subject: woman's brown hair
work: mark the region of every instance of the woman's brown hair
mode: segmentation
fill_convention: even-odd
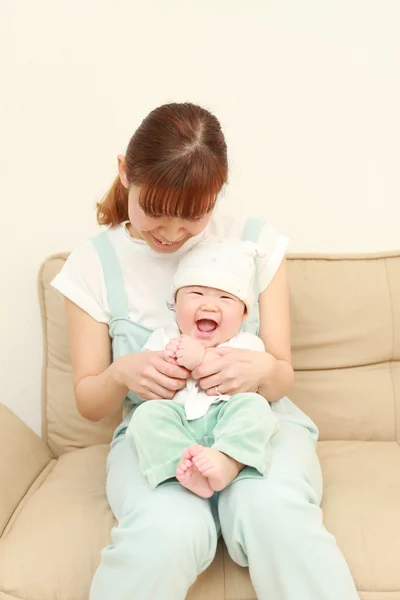
[[[140,205],[146,214],[153,217],[166,216],[192,220],[200,218],[213,209],[219,192],[226,181],[228,173],[227,148],[220,124],[216,117],[202,107],[189,103],[174,103],[161,106],[152,111],[143,121],[130,140],[126,153],[126,165],[128,184],[141,186]],[[128,191],[117,177],[109,191],[97,207],[97,217],[99,224],[114,226],[128,219]]]

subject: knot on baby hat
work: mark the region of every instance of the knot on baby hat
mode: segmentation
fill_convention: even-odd
[[[173,298],[180,288],[190,286],[202,286],[214,288],[227,292],[237,297],[245,303],[248,313],[250,312],[254,302],[254,286],[257,264],[256,258],[264,255],[260,247],[249,241],[227,240],[201,242],[190,250],[180,260],[173,282]]]

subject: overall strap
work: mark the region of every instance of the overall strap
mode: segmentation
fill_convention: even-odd
[[[119,318],[128,318],[128,312],[127,301],[123,276],[114,246],[110,240],[106,230],[90,240],[92,241],[102,264],[105,280],[108,298],[112,319]]]
[[[242,237],[242,241],[250,241],[254,243],[258,243],[260,233],[263,227],[264,223],[261,219],[254,218],[250,218],[246,220],[243,230]]]
[[[258,260],[256,256],[254,259],[255,267],[254,290],[254,305],[243,325],[243,330],[258,335],[260,324],[260,319],[258,299],[259,293],[258,270]],[[242,234],[242,241],[250,241],[257,244],[264,223],[262,220],[254,218],[248,218],[245,223]]]
[[[259,237],[264,224],[264,223],[261,219],[253,218],[248,218],[245,223],[242,234],[242,241],[250,241],[256,244],[258,243]],[[258,282],[258,267],[257,258],[255,258],[255,263],[256,267],[255,272],[254,286],[254,290],[255,304],[258,304],[259,287]]]

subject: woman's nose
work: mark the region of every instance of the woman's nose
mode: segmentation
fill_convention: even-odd
[[[171,225],[164,226],[159,228],[159,232],[166,241],[173,242],[180,240],[183,236],[183,228],[179,225],[175,225],[169,224]]]

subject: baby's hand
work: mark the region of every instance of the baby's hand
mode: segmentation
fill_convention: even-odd
[[[170,362],[172,364],[177,364],[177,355],[178,345],[180,341],[180,337],[170,340],[165,349],[164,354],[166,361]]]
[[[182,366],[191,371],[201,364],[205,356],[206,351],[199,341],[187,335],[181,335],[179,339],[178,346],[176,353],[177,365]]]

